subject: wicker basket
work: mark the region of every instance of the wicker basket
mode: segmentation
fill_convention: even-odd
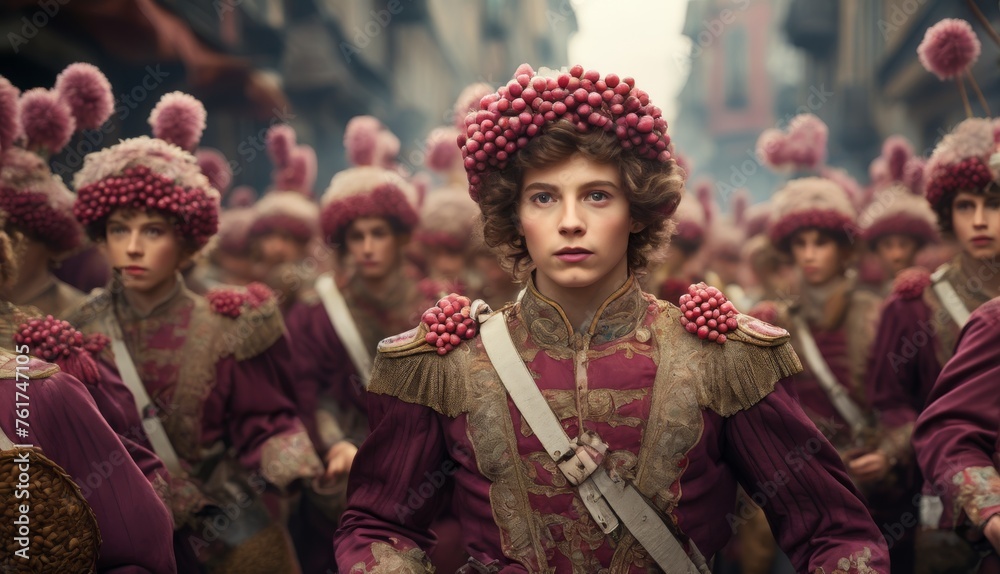
[[[91,508],[72,478],[58,465],[35,448],[17,448],[0,452],[0,508],[3,512],[0,535],[0,572],[25,573],[78,573],[95,571],[101,540],[96,518]],[[22,547],[13,539],[18,535],[14,522],[18,515],[18,506],[29,503],[30,539],[28,550],[29,560],[24,560],[14,553]],[[20,470],[16,458],[23,452],[29,452],[30,467],[28,471],[30,499],[15,499]]]

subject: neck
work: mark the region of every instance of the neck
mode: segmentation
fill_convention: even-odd
[[[362,287],[372,298],[380,300],[384,299],[388,293],[395,285],[398,280],[397,273],[390,272],[385,275],[378,277],[360,277]]]
[[[1,289],[0,290],[4,298],[18,305],[23,305],[29,303],[37,297],[43,292],[56,280],[48,269],[43,268],[32,272],[19,272],[13,283]]]
[[[981,259],[973,258],[963,251],[961,264],[967,276],[971,277],[975,277],[981,280],[983,285],[982,291],[989,296],[994,297],[1000,295],[1000,257],[996,257],[985,259]]]
[[[171,296],[180,279],[178,274],[174,274],[169,279],[149,290],[145,291],[138,291],[126,288],[123,292],[125,298],[129,305],[141,316],[147,316],[160,305],[167,301]]]
[[[544,275],[536,274],[536,288],[539,293],[557,303],[576,332],[585,332],[593,318],[604,302],[628,280],[628,269],[623,265],[621,269],[615,269],[604,278],[587,287],[564,287],[557,284]]]

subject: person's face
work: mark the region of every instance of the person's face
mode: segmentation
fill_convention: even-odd
[[[456,252],[454,250],[442,247],[436,247],[427,250],[427,262],[428,268],[432,277],[453,281],[459,279],[465,271],[467,266],[465,254],[461,251]]]
[[[271,267],[287,263],[293,263],[299,261],[305,257],[306,247],[286,232],[275,231],[268,233],[257,239],[257,250],[260,261],[267,266]]]
[[[517,211],[527,250],[536,267],[536,283],[544,294],[546,285],[562,290],[595,288],[613,291],[627,275],[627,250],[630,233],[642,230],[630,217],[630,205],[617,168],[613,164],[591,161],[578,153],[561,162],[547,167],[525,170]]]
[[[142,212],[123,212],[119,210],[110,215],[106,227],[107,249],[113,268],[119,270],[124,288],[141,293],[155,292],[173,279],[176,272],[189,257],[186,253],[173,225],[162,214]]]
[[[814,285],[822,285],[843,273],[843,255],[836,241],[827,235],[815,229],[804,229],[795,233],[791,240],[792,255],[796,266],[800,271],[807,284]]]
[[[975,194],[963,191],[958,193],[953,200],[952,209],[952,219],[954,234],[963,251],[977,259],[991,259],[1000,255],[1000,196],[993,194],[989,195]]]
[[[891,234],[879,238],[875,244],[875,252],[889,276],[893,277],[904,269],[911,267],[919,247],[916,239],[909,235],[897,234]]]
[[[386,277],[398,264],[400,260],[401,249],[406,240],[396,236],[390,224],[386,219],[379,217],[363,217],[355,220],[347,227],[345,242],[348,252],[360,276],[365,279],[376,280]]]

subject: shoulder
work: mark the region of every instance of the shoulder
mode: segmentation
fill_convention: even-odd
[[[112,297],[109,290],[102,288],[98,288],[85,295],[80,302],[67,313],[65,319],[71,324],[77,328],[84,331],[90,331],[94,330],[93,325],[112,309]]]
[[[973,311],[966,326],[968,331],[977,327],[994,328],[1000,325],[1000,296],[985,303]]]
[[[233,354],[237,360],[249,359],[265,351],[284,335],[285,326],[274,293],[267,287],[259,283],[253,283],[245,287],[216,288],[208,291],[205,296],[210,312],[220,322],[223,338],[224,354]]]
[[[488,308],[478,300],[475,306],[467,297],[451,294],[426,311],[418,325],[408,331],[382,340],[375,358],[369,391],[376,394],[392,395],[406,402],[422,404],[449,416],[457,416],[464,408],[463,400],[458,399],[471,352],[476,348],[476,339],[479,329],[479,312],[488,313]]]
[[[657,330],[665,339],[662,352],[683,352],[698,362],[700,377],[694,384],[701,405],[723,416],[729,416],[754,405],[774,390],[777,381],[802,371],[802,367],[790,344],[790,335],[786,330],[736,310],[718,290],[701,283],[691,286],[678,307],[659,301],[660,314],[657,320]]]
[[[906,301],[921,299],[925,291],[932,283],[932,277],[931,273],[922,267],[913,267],[902,270],[893,281],[891,293],[891,297]]]
[[[33,385],[36,381],[47,379],[61,370],[58,366],[30,356],[26,353],[19,353],[28,349],[21,349],[16,344],[14,349],[7,349],[0,346],[0,379],[7,380],[23,380],[26,376]]]

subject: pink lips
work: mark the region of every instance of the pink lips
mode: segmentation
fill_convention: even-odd
[[[588,250],[580,248],[564,248],[555,253],[555,256],[562,261],[569,263],[578,263],[583,261],[594,254]]]

